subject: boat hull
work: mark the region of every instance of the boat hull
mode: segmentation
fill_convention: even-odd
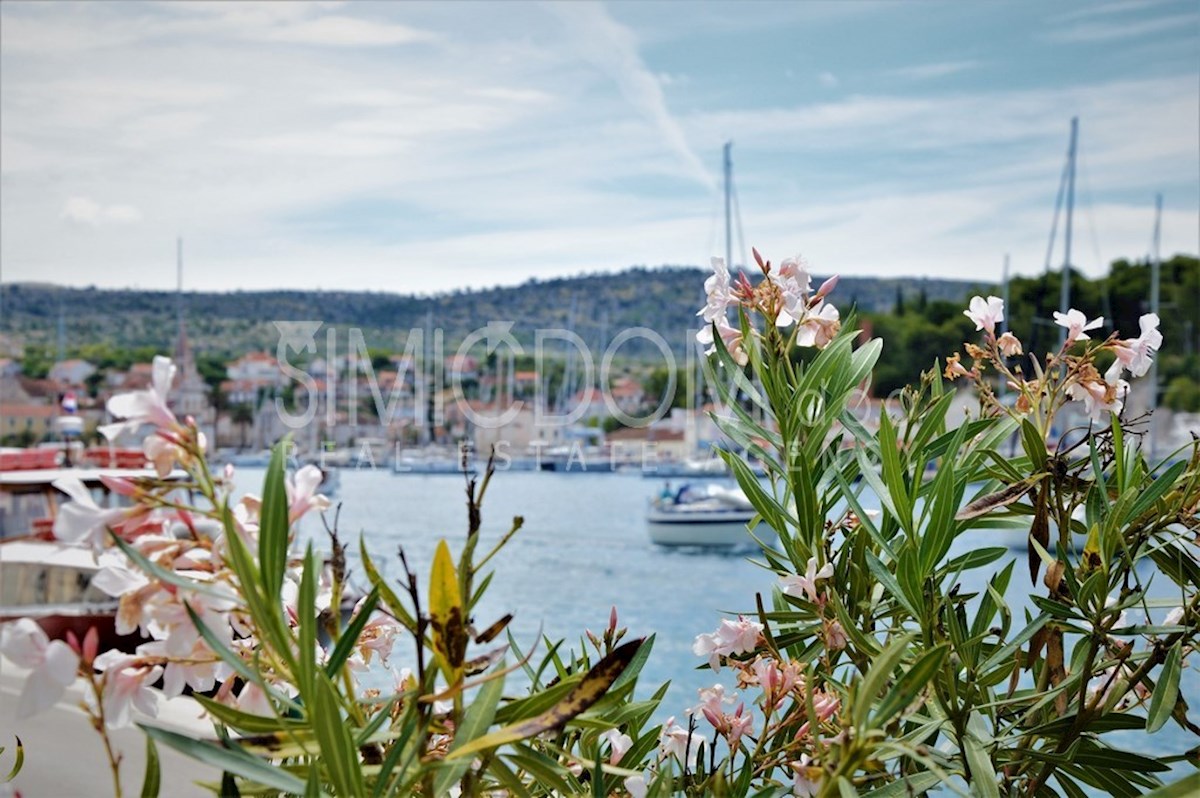
[[[652,543],[664,546],[730,547],[751,547],[757,545],[746,525],[754,514],[737,511],[710,512],[664,511],[652,509],[647,515],[646,527]],[[775,539],[775,531],[764,525],[758,525],[753,533],[765,542],[770,543]]]

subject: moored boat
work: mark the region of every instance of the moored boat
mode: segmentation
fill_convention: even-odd
[[[665,546],[730,547],[755,545],[749,526],[756,514],[748,499],[740,489],[711,485],[700,487],[685,484],[676,491],[664,490],[663,494],[652,500],[647,510],[646,523],[651,542]],[[775,531],[760,523],[753,531],[759,539],[769,543],[775,538]]]

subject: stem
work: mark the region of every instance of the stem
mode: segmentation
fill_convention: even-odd
[[[122,792],[119,768],[122,756],[114,750],[108,734],[100,684],[93,672],[86,675],[87,679],[95,700],[95,709],[88,708],[94,727],[101,738],[111,771],[115,798],[122,798]]]

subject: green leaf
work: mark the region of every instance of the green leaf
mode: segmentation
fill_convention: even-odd
[[[880,457],[882,464],[882,475],[895,510],[898,522],[910,538],[914,536],[912,512],[912,502],[902,467],[895,428],[887,412],[881,412],[878,436]]]
[[[971,774],[971,780],[972,794],[988,798],[999,798],[999,790],[996,777],[996,773],[991,760],[980,741],[968,731],[963,738],[964,750]]]
[[[16,742],[16,747],[15,758],[13,766],[8,773],[0,782],[4,783],[12,781],[19,773],[23,767],[24,759],[24,750],[22,742],[18,736],[14,735]],[[0,753],[5,749],[0,748]]]
[[[296,719],[254,715],[220,703],[200,694],[193,694],[192,698],[198,702],[213,718],[239,732],[249,735],[257,735],[294,732],[305,727],[304,723]]]
[[[1046,468],[1048,457],[1046,443],[1042,436],[1028,419],[1021,419],[1021,432],[1023,448],[1036,472],[1043,472]]]
[[[867,714],[874,704],[874,699],[886,686],[891,679],[892,672],[908,651],[913,638],[912,634],[904,634],[889,643],[874,660],[872,665],[860,684],[856,699],[852,704],[852,717],[855,727],[861,727],[867,719]]]
[[[161,785],[161,775],[159,758],[157,749],[153,737],[147,736],[145,753],[146,763],[141,794],[142,798],[157,798]]]
[[[1151,701],[1147,716],[1147,731],[1152,734],[1162,728],[1171,716],[1178,698],[1181,674],[1181,653],[1182,641],[1178,641],[1167,653]]]
[[[357,613],[343,632],[327,661],[325,671],[328,676],[334,677],[350,655],[378,602],[379,596],[378,588],[373,588],[359,608]]]
[[[1155,502],[1174,486],[1176,481],[1186,468],[1188,464],[1181,460],[1170,467],[1160,476],[1152,482],[1150,486],[1139,491],[1137,495],[1137,500],[1119,519],[1119,524],[1126,524],[1141,516]]]
[[[503,692],[504,681],[502,662],[485,683],[465,712],[462,723],[455,732],[453,745],[450,750],[454,751],[484,734],[492,723]],[[471,759],[462,758],[449,762],[437,774],[434,784],[434,795],[442,795],[461,779],[471,763]]]
[[[335,688],[325,673],[317,672],[315,679],[315,688],[310,718],[321,752],[322,762],[330,776],[330,781],[338,794],[346,796],[360,796],[365,794],[365,786],[352,731],[342,716]]]
[[[620,646],[597,663],[558,703],[538,716],[515,723],[478,738],[448,754],[447,761],[484,751],[506,744],[558,729],[600,700],[633,659],[643,642],[640,638]]]
[[[290,443],[286,438],[274,447],[266,474],[260,513],[259,546],[259,559],[264,597],[280,596],[287,561],[289,522],[288,503],[285,486],[285,452]]]
[[[941,784],[942,780],[938,774],[925,772],[905,777],[864,794],[870,798],[905,798],[918,796]]]
[[[914,618],[920,617],[915,604],[911,601],[894,576],[877,556],[868,549],[865,553],[868,568],[871,573],[904,608]]]
[[[312,543],[308,543],[303,563],[296,610],[297,615],[299,644],[298,655],[298,672],[299,682],[297,686],[302,696],[312,695],[317,645],[316,586],[318,569]]]
[[[1181,779],[1170,784],[1165,785],[1145,794],[1145,798],[1193,798],[1200,790],[1200,772],[1194,772]]]
[[[360,537],[360,560],[370,583],[380,591],[380,598],[396,619],[408,629],[411,633],[415,633],[416,624],[411,614],[401,601],[398,595],[387,584],[371,558],[365,542],[365,538]]]
[[[203,741],[159,727],[138,723],[139,727],[151,738],[170,747],[191,758],[224,771],[235,774],[256,783],[288,793],[303,794],[306,788],[306,783],[290,772],[234,748],[230,748],[211,742]]]
[[[871,719],[872,724],[878,727],[886,726],[894,716],[912,704],[941,667],[948,651],[947,644],[941,644],[925,652],[899,680],[889,689],[884,697],[879,703]]]

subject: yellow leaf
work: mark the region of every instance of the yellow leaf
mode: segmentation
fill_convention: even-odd
[[[434,648],[443,667],[447,679],[453,686],[461,677],[468,637],[456,569],[446,541],[442,540],[438,545],[433,560],[429,590],[430,617]]]

